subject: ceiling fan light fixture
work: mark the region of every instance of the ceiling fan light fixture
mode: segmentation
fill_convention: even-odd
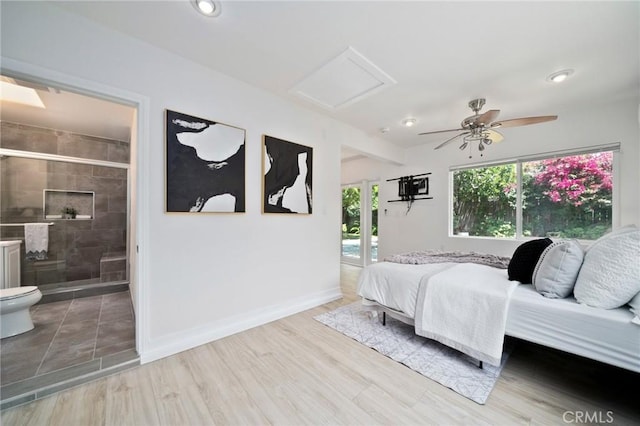
[[[403,120],[402,123],[405,127],[411,127],[416,124],[417,120],[418,119],[412,118],[407,118]]]
[[[566,80],[569,76],[573,74],[574,70],[572,69],[567,69],[559,71],[558,71],[551,74],[547,77],[547,81],[553,83],[560,83]]]
[[[216,0],[191,0],[192,4],[197,11],[203,15],[209,17],[216,17],[220,15],[221,11],[221,3]]]
[[[479,151],[484,151],[486,147],[492,144],[501,142],[504,138],[503,134],[493,129],[501,127],[513,127],[530,125],[552,121],[558,119],[557,115],[539,116],[523,117],[498,121],[494,121],[500,112],[500,110],[490,110],[480,114],[480,109],[484,104],[484,98],[479,98],[469,102],[469,107],[473,110],[474,115],[463,120],[460,128],[419,133],[419,135],[426,135],[453,132],[461,132],[439,144],[433,149],[437,150],[462,137],[463,144],[458,147],[462,150],[472,146],[473,143],[478,143],[478,147]]]

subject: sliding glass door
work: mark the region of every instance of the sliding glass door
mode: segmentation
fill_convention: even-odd
[[[361,184],[348,185],[342,186],[342,203],[341,256],[342,262],[361,266],[377,261],[378,236],[378,184],[366,181]]]
[[[370,203],[369,207],[370,217],[370,229],[369,238],[368,263],[378,262],[378,189],[379,187],[377,182],[373,183],[369,181],[369,195]]]
[[[361,217],[361,196],[362,191],[360,185],[351,185],[342,187],[342,235],[341,244],[342,262],[361,265],[363,256],[362,252]]]

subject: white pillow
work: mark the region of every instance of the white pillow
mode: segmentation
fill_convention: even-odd
[[[580,244],[574,240],[568,240],[555,242],[546,248],[542,253],[534,269],[532,281],[534,288],[541,294],[546,297],[553,298],[566,298],[572,294],[576,280],[584,259],[584,252]]]
[[[630,310],[635,316],[632,320],[633,323],[640,325],[640,292],[634,296],[629,302]]]
[[[630,310],[633,313],[637,316],[640,316],[640,292],[634,296],[629,302]]]
[[[575,298],[580,303],[595,307],[610,309],[619,307],[630,301],[632,297],[640,291],[640,230],[636,227],[625,227],[602,237],[592,244],[586,252],[583,264],[578,275],[574,289]]]

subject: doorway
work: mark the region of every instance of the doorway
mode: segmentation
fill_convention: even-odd
[[[364,181],[358,184],[342,185],[342,191],[341,262],[361,266],[377,262],[378,254],[378,182]]]
[[[36,285],[43,294],[42,300],[31,309],[35,330],[1,340],[0,360],[2,371],[2,409],[17,404],[25,398],[34,399],[51,388],[60,389],[140,364],[136,331],[140,320],[136,307],[136,272],[137,257],[131,247],[136,245],[135,197],[139,104],[46,79],[41,73],[16,72],[3,69],[0,79],[34,93],[41,101],[41,106],[26,105],[19,102],[3,100],[0,118],[0,174],[2,178],[0,203],[0,239],[20,239],[22,248],[20,285]],[[48,250],[43,258],[28,259],[25,250],[24,222],[46,223],[50,230]],[[18,64],[15,69],[29,68]]]

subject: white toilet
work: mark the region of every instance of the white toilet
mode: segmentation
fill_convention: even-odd
[[[0,338],[4,338],[14,336],[28,331],[34,328],[30,313],[30,307],[39,301],[43,297],[37,286],[24,286],[22,287],[16,287],[0,289]]]

